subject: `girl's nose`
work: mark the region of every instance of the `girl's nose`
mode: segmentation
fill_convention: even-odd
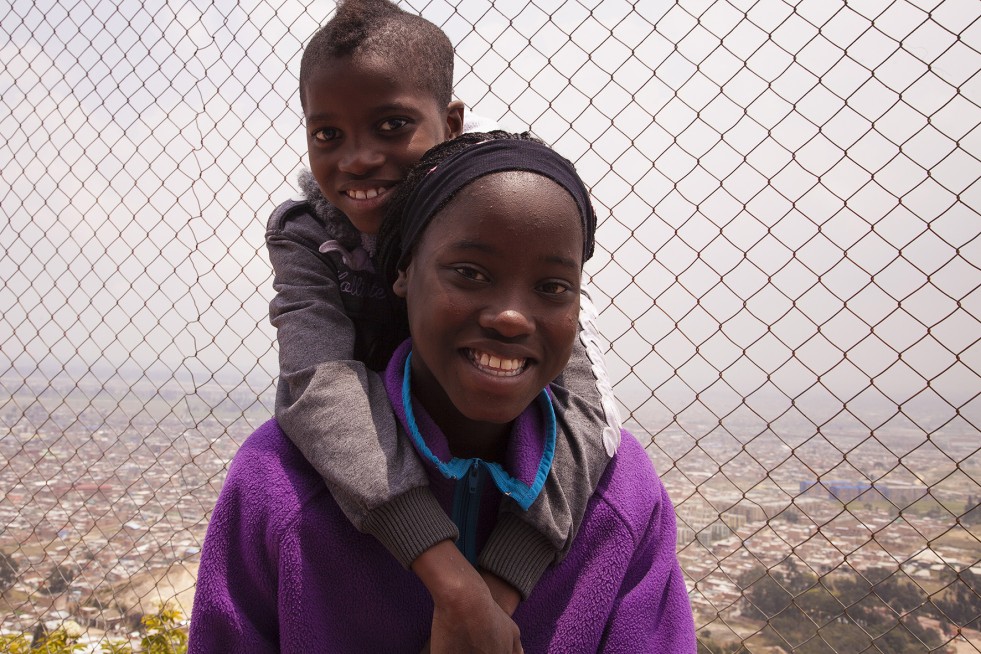
[[[535,324],[526,311],[513,303],[506,306],[490,307],[482,312],[480,322],[482,327],[495,331],[502,337],[511,339],[532,334],[535,329]]]

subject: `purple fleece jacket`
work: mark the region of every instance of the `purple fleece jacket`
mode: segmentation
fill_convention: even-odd
[[[191,622],[189,653],[232,652],[395,652],[418,653],[429,636],[433,604],[423,584],[394,560],[377,540],[356,530],[334,502],[323,481],[272,419],[250,436],[235,457],[212,516],[203,549]],[[548,568],[533,591],[514,614],[526,652],[658,652],[680,654],[696,651],[692,613],[675,551],[676,527],[673,507],[642,446],[625,431],[621,445],[591,499],[579,531],[565,560]],[[423,451],[435,496],[460,527],[464,547],[478,551],[497,517],[502,496],[496,485],[531,481],[547,454],[547,399],[532,405],[515,423],[504,467],[514,478],[475,460],[461,462],[470,473],[459,481],[445,477]],[[411,422],[438,462],[454,466],[444,437],[416,402],[412,402],[416,420],[407,422],[402,400],[403,368],[409,344],[395,353],[384,380],[402,427],[409,432]],[[468,491],[479,497],[470,513],[465,508]]]

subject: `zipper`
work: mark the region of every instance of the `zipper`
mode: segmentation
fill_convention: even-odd
[[[470,563],[476,565],[477,558],[476,547],[476,534],[479,515],[481,489],[484,481],[484,475],[479,459],[474,459],[471,464],[466,476],[457,483],[454,505],[454,520],[460,533],[460,537],[457,544],[460,550]]]

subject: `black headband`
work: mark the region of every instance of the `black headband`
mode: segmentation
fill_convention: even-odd
[[[434,215],[461,189],[478,178],[494,173],[508,171],[524,171],[547,177],[565,189],[577,203],[583,223],[584,237],[583,263],[593,255],[596,219],[586,187],[570,162],[547,146],[533,141],[512,139],[495,139],[478,143],[450,157],[433,168],[411,192],[406,202],[401,225],[401,240],[402,252],[398,265],[399,270],[406,265],[406,257]]]

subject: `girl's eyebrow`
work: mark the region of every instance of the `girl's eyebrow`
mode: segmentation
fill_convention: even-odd
[[[565,257],[554,255],[546,257],[546,261],[560,265],[577,271],[582,269],[582,265],[581,262]]]
[[[497,250],[485,242],[471,239],[463,239],[450,244],[450,249],[465,251],[477,251],[490,254],[495,253]]]
[[[459,241],[452,243],[450,247],[455,250],[468,251],[476,251],[489,254],[497,254],[499,250],[484,242],[470,239],[464,239]],[[544,259],[546,262],[560,265],[577,271],[582,269],[582,263],[571,258],[558,255],[547,255]]]

